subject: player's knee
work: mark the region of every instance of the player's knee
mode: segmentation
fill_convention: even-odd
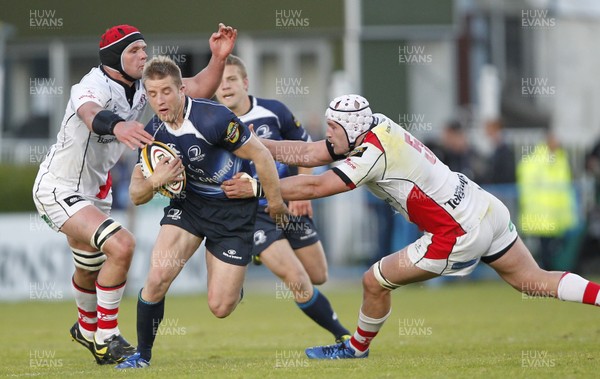
[[[328,273],[326,269],[324,270],[317,270],[319,271],[309,273],[310,279],[313,285],[321,285],[327,282],[328,278]]]
[[[210,309],[214,316],[218,318],[224,318],[230,315],[233,311],[237,305],[237,301],[229,302],[218,299],[210,299],[209,297],[208,304]]]
[[[122,229],[121,231],[112,237],[115,240],[111,241],[110,248],[107,248],[106,254],[114,261],[129,266],[133,257],[136,245],[134,236],[126,230]]]
[[[83,268],[76,265],[75,268],[76,273],[78,281],[81,282],[88,284],[91,286],[94,285],[94,284],[97,279],[98,275],[98,271],[91,271],[88,269]]]
[[[301,268],[297,268],[295,269],[287,270],[287,271],[282,279],[286,285],[292,292],[297,291],[301,291],[305,287],[312,287],[311,281],[308,274]]]
[[[383,291],[383,289],[375,277],[372,270],[367,270],[363,275],[362,279],[362,283],[364,291],[370,293],[374,294],[379,293]]]
[[[379,269],[376,263],[363,275],[362,281],[364,293],[373,296],[377,297],[387,295],[391,291],[401,286],[402,285],[394,284],[392,283],[385,278],[381,272],[375,272]]]

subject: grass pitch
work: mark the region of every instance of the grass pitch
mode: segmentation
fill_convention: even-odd
[[[304,347],[333,343],[332,337],[302,314],[285,293],[277,290],[247,291],[243,302],[229,318],[219,320],[208,311],[205,295],[167,297],[165,318],[155,345],[152,365],[149,369],[121,372],[110,366],[97,366],[88,351],[70,339],[68,331],[76,319],[74,301],[1,303],[0,356],[0,375],[10,377],[102,378],[124,377],[165,378],[497,378],[596,378],[600,370],[600,308],[551,300],[526,298],[499,281],[455,283],[435,288],[414,284],[394,292],[392,314],[371,347],[369,359],[337,361],[316,361],[305,359]],[[361,299],[360,278],[356,279],[356,285],[324,289],[343,323],[353,331]],[[121,306],[120,328],[126,338],[135,345],[135,299],[127,298]]]

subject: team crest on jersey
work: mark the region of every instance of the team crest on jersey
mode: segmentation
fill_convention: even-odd
[[[361,146],[357,147],[348,154],[348,157],[352,157],[353,156],[358,157],[362,157],[362,156],[366,150],[367,150],[368,146]]]
[[[231,121],[228,126],[227,129],[226,136],[226,140],[231,143],[236,143],[239,139],[241,133],[240,131],[240,127],[239,123],[235,121]]]
[[[176,220],[180,220],[182,215],[182,210],[174,208],[171,208],[168,212],[166,217],[176,221]]]
[[[146,95],[144,92],[140,97],[139,102],[137,103],[133,109],[134,110],[138,111],[142,111],[146,105],[147,100]]]
[[[266,234],[265,234],[264,230],[257,230],[254,234],[254,243],[255,245],[259,245],[265,243],[267,240]]]
[[[292,117],[293,121],[297,128],[300,128],[301,127],[301,123],[295,118],[296,117],[292,115]]]
[[[190,161],[194,162],[198,162],[203,160],[204,159],[206,154],[201,152],[201,150],[199,146],[198,145],[194,145],[189,148],[187,153]]]
[[[258,137],[261,138],[266,139],[270,139],[272,135],[272,133],[268,125],[266,124],[262,124],[264,125],[260,125],[258,128],[255,128],[255,132]]]

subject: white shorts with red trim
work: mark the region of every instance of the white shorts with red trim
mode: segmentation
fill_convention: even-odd
[[[441,236],[427,233],[406,248],[410,261],[421,269],[441,275],[463,276],[470,274],[481,260],[488,263],[498,258],[515,242],[518,235],[515,227],[510,218],[510,214],[505,205],[489,193],[490,204],[487,212],[478,226],[472,229],[465,234],[457,237],[449,236]]]
[[[58,232],[67,220],[84,207],[89,205],[93,205],[106,214],[110,215],[112,200],[110,192],[105,199],[100,199],[67,189],[63,187],[47,186],[41,184],[34,187],[33,200],[38,211],[43,220],[53,229]]]

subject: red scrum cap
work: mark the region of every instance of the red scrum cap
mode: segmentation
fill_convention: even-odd
[[[133,81],[137,80],[126,73],[123,68],[122,61],[122,52],[133,43],[140,40],[144,40],[143,36],[138,29],[132,26],[123,24],[125,25],[118,25],[110,28],[102,35],[99,45],[100,50],[99,55],[102,65],[118,70],[127,80]]]

